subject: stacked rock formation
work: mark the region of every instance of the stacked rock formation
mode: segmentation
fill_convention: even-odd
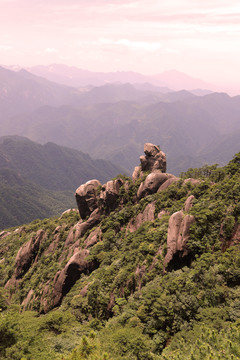
[[[145,157],[144,155],[140,156],[140,161],[141,165],[135,167],[134,171],[132,175],[133,181],[134,181],[138,178],[144,175],[144,172],[148,171],[149,172],[153,172],[156,170],[158,170],[165,174],[166,170],[166,157],[165,152],[161,151],[159,147],[153,144],[149,143],[145,143],[144,145],[144,149]]]

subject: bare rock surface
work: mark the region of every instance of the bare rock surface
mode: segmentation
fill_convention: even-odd
[[[145,171],[149,171],[152,172],[156,170],[160,170],[162,172],[166,172],[166,156],[164,152],[160,150],[160,148],[156,145],[149,143],[145,143],[144,145],[144,149],[145,157],[144,155],[140,156],[140,161],[141,165],[136,167],[135,168],[133,173],[132,176],[133,181],[137,181],[137,178],[141,177]]]
[[[103,185],[100,194],[100,200],[102,201],[103,207],[105,207],[109,210],[107,211],[111,211],[115,209],[117,205],[117,200],[119,196],[119,191],[124,182],[123,181],[123,180],[119,178],[120,179],[112,180],[108,181],[107,183]]]
[[[84,219],[92,213],[97,207],[98,206],[97,201],[97,191],[101,184],[98,180],[94,179],[89,181],[84,184],[83,184],[76,190],[76,194],[75,195],[77,204],[81,218]]]
[[[188,178],[184,180],[183,184],[189,183],[189,182],[194,186],[195,186],[201,183],[201,180],[192,178]]]
[[[157,192],[159,192],[167,189],[171,184],[176,183],[180,180],[180,178],[173,176],[172,176],[166,180],[159,188]]]
[[[70,231],[65,242],[64,247],[67,247],[74,243],[75,241],[79,239],[85,234],[87,230],[89,230],[99,223],[101,217],[101,213],[99,209],[97,207],[92,213],[90,217],[85,221],[81,220],[76,224],[74,226]]]
[[[93,270],[93,263],[88,262],[87,258],[89,254],[89,250],[85,249],[81,249],[75,253],[70,259],[62,271],[58,272],[55,277],[54,281],[52,299],[52,306],[54,307],[60,304],[62,299],[68,292],[75,283],[80,277],[81,273],[87,273]]]
[[[154,219],[155,206],[155,202],[148,204],[145,208],[143,212],[139,213],[136,217],[136,218],[131,219],[127,227],[127,231],[132,232],[136,231],[145,221],[153,221]]]
[[[194,195],[190,195],[187,199],[184,205],[184,211],[186,212],[190,212],[188,211],[192,208],[193,204],[195,198]]]
[[[172,260],[174,255],[179,252],[182,257],[186,256],[189,252],[187,245],[189,237],[189,230],[191,225],[195,220],[194,216],[188,214],[188,215],[184,216],[183,210],[182,210],[175,213],[170,217],[169,222],[168,228],[167,245],[167,253],[164,260],[164,264],[165,266]]]
[[[168,180],[168,176],[164,173],[158,170],[156,170],[148,175],[145,180],[139,187],[137,194],[137,198],[140,199],[148,195],[155,193],[164,182]]]
[[[35,259],[41,242],[45,234],[45,232],[41,229],[39,230],[38,230],[35,236],[34,236],[26,243],[20,248],[17,254],[15,261],[15,265],[16,267],[14,276],[17,278],[22,277],[28,270]]]
[[[101,238],[102,232],[100,227],[97,227],[96,229],[91,232],[84,242],[85,246],[85,248],[88,248],[92,246],[97,243],[97,242],[101,240]]]

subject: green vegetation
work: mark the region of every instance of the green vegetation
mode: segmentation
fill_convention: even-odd
[[[23,177],[12,170],[4,168],[0,169],[0,185],[1,189],[0,196],[0,230],[8,227],[20,225],[36,219],[43,219],[47,217],[59,215],[67,209],[75,207],[75,203],[73,193],[73,191],[51,191],[44,188],[27,180]]]
[[[38,359],[75,360],[163,360],[240,359],[240,241],[238,231],[240,223],[240,152],[224,169],[213,166],[189,170],[178,183],[173,184],[163,191],[146,197],[137,202],[136,194],[139,181],[134,184],[128,178],[128,191],[121,187],[121,197],[117,209],[101,219],[101,223],[79,239],[70,240],[69,234],[75,233],[74,227],[78,220],[77,213],[71,212],[61,217],[36,221],[17,230],[9,228],[9,234],[0,238],[0,308],[0,355],[1,359],[32,360]],[[167,235],[169,216],[182,209],[187,198],[192,193],[195,197],[190,213],[195,216],[195,223],[191,226],[188,244],[190,252],[188,261],[175,257],[175,264],[171,269],[163,265],[167,249]],[[85,249],[87,239],[98,228],[99,232],[97,242],[92,244],[86,261],[95,267],[80,274],[57,308],[51,307],[55,278],[66,265],[74,252],[74,246]],[[29,266],[18,278],[14,277],[16,266],[15,260],[19,249],[37,234],[41,228],[44,233],[40,245]],[[132,233],[129,229],[129,222],[143,212],[147,205],[155,203],[155,221],[145,221]],[[193,176],[200,179],[199,184],[194,186],[190,182],[184,183],[184,179]]]
[[[106,181],[110,178],[118,173],[121,169],[106,161],[102,160],[93,160],[86,154],[79,151],[59,146],[53,143],[49,143],[43,146],[31,141],[26,138],[14,136],[0,138],[0,185],[1,189],[0,198],[0,229],[22,224],[38,218],[42,219],[48,217],[60,215],[64,211],[69,208],[75,207],[74,192],[79,185],[90,179],[97,178],[101,181]]]

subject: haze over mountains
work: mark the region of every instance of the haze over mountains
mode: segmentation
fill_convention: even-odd
[[[85,86],[89,85],[96,86],[100,86],[109,83],[119,82],[122,83],[147,83],[164,88],[165,87],[169,89],[178,90],[185,89],[189,90],[198,89],[212,89],[213,85],[192,77],[184,73],[174,70],[165,71],[155,75],[144,75],[140,73],[129,71],[103,72],[95,72],[71,66],[72,67],[62,64],[52,64],[47,66],[41,65],[24,68],[31,73],[57,83],[63,84],[74,87]],[[12,70],[18,71],[22,69],[16,65],[8,68]]]
[[[1,122],[0,127],[1,135],[16,135],[25,136],[40,143],[52,142],[86,152],[95,158],[103,158],[112,161],[126,171],[131,172],[138,158],[139,152],[145,141],[159,144],[166,151],[168,160],[168,171],[177,174],[191,167],[200,166],[204,163],[218,163],[223,166],[239,149],[240,124],[239,120],[240,106],[240,96],[231,97],[223,93],[214,93],[200,89],[192,91],[183,90],[175,91],[170,90],[171,84],[166,82],[167,76],[163,74],[164,82],[159,82],[163,87],[146,83],[146,79],[143,75],[132,73],[94,73],[59,65],[47,67],[38,67],[30,70],[49,77],[49,79],[37,76],[25,70],[13,71],[0,67],[0,78],[1,82],[0,95]],[[185,89],[189,87],[200,88],[203,84],[180,73],[182,80],[180,86]],[[178,81],[179,73],[171,73],[172,80]],[[94,84],[103,82],[101,86],[84,86],[91,83]],[[58,84],[48,80],[51,78],[66,84]],[[67,86],[74,83],[79,87]],[[113,83],[106,83],[106,81],[116,81]]]

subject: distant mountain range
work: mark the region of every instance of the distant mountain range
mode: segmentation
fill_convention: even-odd
[[[136,72],[130,71],[102,72],[95,72],[75,67],[62,64],[52,64],[46,66],[42,65],[24,68],[28,71],[33,74],[47,79],[60,84],[64,84],[68,86],[77,87],[90,85],[95,86],[101,86],[107,83],[112,83],[117,82],[124,83],[141,84],[148,83],[168,90],[171,89],[175,91],[184,89],[188,90],[199,89],[211,89],[213,85],[198,79],[192,77],[182,72],[174,70],[165,71],[161,73],[153,75],[144,75]],[[18,71],[22,68],[17,66],[13,66],[8,68],[11,70]]]
[[[96,79],[102,79],[103,86],[84,86],[76,88],[65,85],[61,85],[30,73],[26,70],[12,71],[0,67],[0,110],[0,130],[2,135],[21,135],[43,144],[51,142],[80,150],[88,153],[94,158],[102,158],[112,161],[116,165],[131,172],[136,163],[140,149],[146,141],[158,144],[166,150],[168,161],[168,171],[177,174],[193,166],[200,166],[204,163],[217,163],[224,165],[239,149],[239,142],[236,137],[240,130],[239,116],[240,110],[240,96],[231,97],[223,93],[214,93],[201,89],[190,91],[185,90],[171,91],[166,83],[162,83],[163,87],[148,83],[143,75],[134,73],[94,73],[60,65],[53,65],[49,67],[36,67],[49,74],[56,80],[55,76],[62,74],[62,77],[82,81],[91,75]],[[206,84],[198,83],[187,76],[174,72],[169,72],[155,78],[179,80],[179,87],[185,79],[186,88],[194,85],[195,88]],[[129,83],[121,83],[120,80],[127,80]],[[221,144],[225,144],[224,152]],[[108,81],[119,81],[113,83]]]

